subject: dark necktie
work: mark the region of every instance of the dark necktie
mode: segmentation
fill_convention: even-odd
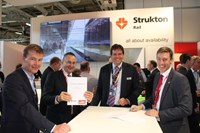
[[[116,66],[115,69],[114,74],[112,76],[112,84],[110,88],[109,95],[107,103],[109,106],[113,106],[114,105],[116,92],[118,80],[119,70],[120,70],[118,66]]]
[[[34,95],[37,105],[38,103],[38,99],[36,87],[35,81],[33,81],[34,89]]]
[[[71,106],[71,115],[75,114],[74,113],[74,108],[72,104]],[[69,74],[66,76],[71,77],[71,75]]]
[[[159,97],[160,89],[162,84],[163,76],[164,75],[160,75],[158,83],[156,88],[155,95],[154,103],[154,107],[156,107]]]

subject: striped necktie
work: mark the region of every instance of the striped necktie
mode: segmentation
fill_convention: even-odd
[[[117,88],[118,78],[119,73],[120,69],[117,65],[115,68],[114,74],[112,76],[112,84],[110,88],[109,95],[107,102],[107,103],[109,106],[113,106],[115,102],[115,97]]]

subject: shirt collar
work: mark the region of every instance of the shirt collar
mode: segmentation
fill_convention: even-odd
[[[163,73],[159,73],[164,76],[163,77],[163,78],[167,77],[169,74],[172,68],[171,66],[168,70]]]
[[[192,67],[191,70],[193,73],[196,72],[198,71],[195,71]]]
[[[70,77],[68,76],[69,74],[72,78],[72,73],[68,74],[62,67],[63,75],[64,73],[65,77]]]
[[[113,62],[112,65],[113,70],[116,66]],[[122,61],[119,66],[118,64],[118,66],[120,69],[122,65]]]
[[[157,68],[153,68],[150,72],[151,73]]]
[[[35,78],[34,74],[30,75],[28,73],[25,69],[22,68],[22,69],[25,73],[27,76],[29,80],[34,80]]]

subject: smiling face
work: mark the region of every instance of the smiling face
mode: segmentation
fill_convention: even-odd
[[[31,74],[37,73],[38,69],[39,70],[42,65],[42,59],[44,55],[43,53],[39,53],[33,50],[29,50],[31,51],[28,51],[28,53],[26,57],[23,57],[23,63],[22,68],[26,70],[28,74],[33,75]]]
[[[171,50],[171,49],[163,47],[165,48],[163,50],[161,47],[160,51],[157,52],[157,58],[156,56],[157,60],[157,64],[160,71],[162,73],[168,70],[170,67],[173,61],[172,57],[173,55],[172,51]]]
[[[66,55],[63,60],[63,64],[61,65],[63,65],[63,69],[69,74],[73,72],[76,66],[76,57],[72,55]]]
[[[124,55],[121,49],[116,49],[112,50],[112,56],[111,54],[112,61],[116,66],[120,65],[120,64],[122,61],[124,57]]]

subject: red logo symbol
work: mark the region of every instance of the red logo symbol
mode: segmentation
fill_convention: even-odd
[[[127,19],[126,21],[125,18],[120,18],[118,19],[120,20],[116,21],[116,25],[121,29],[123,29],[128,23]]]
[[[78,100],[78,104],[83,104],[81,105],[86,104],[86,100]]]

